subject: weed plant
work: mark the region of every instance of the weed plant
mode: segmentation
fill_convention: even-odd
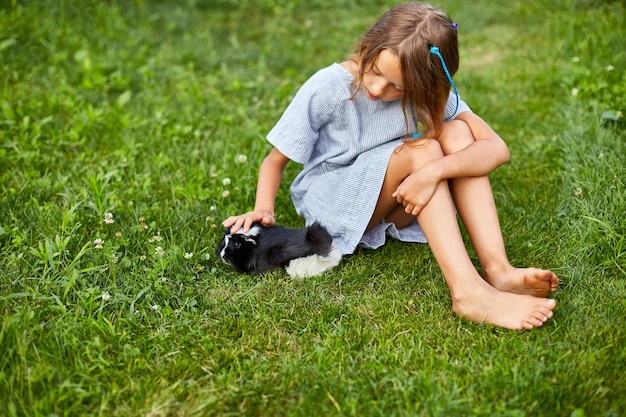
[[[577,0],[499,2],[443,0],[439,3],[458,22],[462,60],[457,82],[463,98],[507,140],[513,159],[491,176],[509,256],[514,264],[553,268],[562,278],[555,317],[540,329],[514,333],[454,317],[447,287],[427,246],[391,242],[376,251],[359,250],[329,274],[297,281],[277,271],[262,277],[240,275],[217,260],[215,254],[223,218],[252,208],[258,167],[270,146],[263,139],[301,83],[319,68],[344,59],[356,39],[391,2],[250,0],[6,1],[0,5],[0,416],[96,415],[205,416],[237,415],[290,416],[356,415],[361,416],[622,416],[626,407],[626,234],[624,218],[626,72],[624,2]],[[299,168],[290,164],[277,199],[277,222],[289,226],[302,226],[289,201],[288,184]]]

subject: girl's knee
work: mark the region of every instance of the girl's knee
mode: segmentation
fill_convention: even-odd
[[[404,143],[402,150],[408,159],[407,164],[414,166],[420,166],[426,163],[444,156],[444,151],[441,145],[437,140],[426,138]]]
[[[419,140],[408,141],[398,146],[392,155],[389,162],[389,166],[404,172],[403,177],[417,170],[430,161],[443,157],[444,153],[440,144],[437,140],[431,139],[417,139]]]
[[[445,154],[439,141],[429,138],[424,138],[422,139],[412,140],[406,142],[398,148],[400,152],[404,152],[406,156],[412,159],[420,159],[425,158],[432,159],[441,157]]]
[[[444,122],[441,134],[438,140],[440,143],[443,151],[445,155],[457,152],[465,148],[475,141],[472,132],[467,123],[461,120],[452,120],[447,122]]]

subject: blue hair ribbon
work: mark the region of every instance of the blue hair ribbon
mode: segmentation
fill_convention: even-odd
[[[440,61],[444,71],[452,87],[456,97],[456,106],[452,116],[445,118],[444,121],[452,120],[453,115],[457,112],[459,105],[459,96],[457,88],[449,71],[445,63],[445,61],[439,50],[438,46],[431,46],[430,53],[437,56]],[[422,136],[422,133],[415,133],[410,137],[414,139]],[[456,29],[456,25],[454,28]]]
[[[434,46],[431,46],[430,53],[436,55],[440,60],[445,73],[452,87],[456,97],[456,106],[453,114],[456,114],[459,106],[459,96],[457,88],[449,71],[446,65],[443,57],[440,52],[438,47]],[[447,121],[453,117],[451,116],[445,119]]]
[[[446,122],[452,118],[459,108],[459,92],[456,88],[456,84],[454,84],[454,80],[452,80],[452,76],[449,71],[443,56],[437,47],[433,45],[430,48],[430,53],[437,56],[441,62],[441,66],[443,67],[443,71],[445,72],[448,79],[456,97],[456,106],[452,115],[444,119]],[[416,133],[411,134],[411,139],[416,139],[423,135],[420,133]],[[454,29],[455,31],[458,25],[454,22]],[[417,128],[417,122],[416,125]]]

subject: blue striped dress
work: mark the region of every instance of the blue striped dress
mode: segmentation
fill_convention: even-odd
[[[353,91],[350,85],[354,77],[339,64],[335,63],[319,71],[303,84],[277,123],[267,135],[267,140],[288,158],[303,165],[302,171],[297,175],[290,188],[293,203],[298,214],[305,218],[306,223],[310,224],[317,220],[328,229],[336,245],[343,254],[352,254],[358,245],[375,249],[383,245],[387,236],[410,242],[427,242],[417,222],[399,230],[394,225],[383,222],[366,233],[365,230],[374,211],[382,185],[390,155],[397,146],[401,144],[406,133],[406,126],[400,100],[389,102],[371,100],[360,92],[350,101]],[[461,99],[457,107],[456,97],[452,92],[446,106],[445,117],[454,117],[461,112],[471,110]]]

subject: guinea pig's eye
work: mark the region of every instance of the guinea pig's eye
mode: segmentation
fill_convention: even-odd
[[[236,248],[234,249],[239,249],[241,247],[241,243],[239,242],[235,242],[234,247]]]

